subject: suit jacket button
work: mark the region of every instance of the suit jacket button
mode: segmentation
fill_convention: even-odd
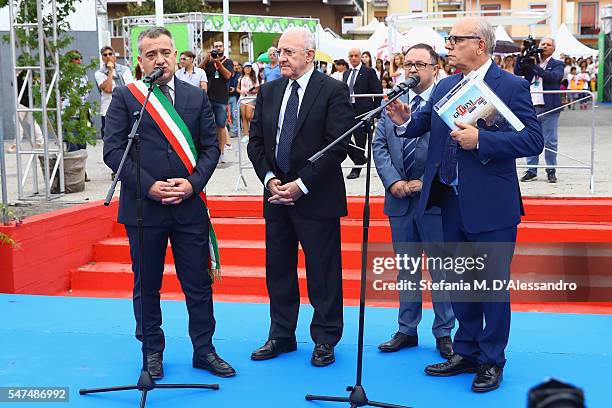
[[[440,163],[438,162],[435,163],[435,168],[439,168],[440,167]]]

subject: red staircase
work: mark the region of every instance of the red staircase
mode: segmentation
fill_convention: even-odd
[[[264,223],[261,217],[261,197],[242,196],[238,197],[209,197],[209,204],[220,245],[223,279],[214,285],[215,297],[222,299],[237,299],[249,301],[266,301]],[[553,243],[580,242],[612,242],[612,199],[542,199],[526,198],[524,202],[527,215],[519,228],[519,242]],[[129,296],[133,285],[128,242],[123,226],[116,224],[111,236],[94,244],[93,261],[71,271],[71,291],[74,296]],[[348,304],[355,303],[359,298],[359,286],[362,198],[352,196],[349,200],[349,215],[342,220],[342,247],[344,286],[344,294]],[[371,243],[390,243],[391,237],[388,222],[383,213],[383,198],[377,197],[372,200],[371,210],[372,218],[369,233]],[[182,298],[173,263],[171,248],[167,252],[162,292],[165,298]],[[303,296],[307,295],[303,255],[300,251],[299,262],[300,289]],[[545,265],[540,256],[539,261],[532,256],[517,260],[517,264],[535,262]]]

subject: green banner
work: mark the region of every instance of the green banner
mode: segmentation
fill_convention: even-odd
[[[189,28],[188,24],[182,23],[177,23],[175,24],[166,24],[165,28],[169,30],[173,37],[178,53],[179,54],[184,51],[193,49],[189,37]],[[132,67],[136,67],[138,63],[137,59],[138,55],[138,51],[137,42],[139,34],[152,26],[137,26],[131,28],[130,39],[132,62]],[[222,24],[222,18],[221,20],[221,26]],[[178,54],[177,58],[178,61]]]
[[[316,33],[317,20],[311,19],[305,19],[278,17],[258,16],[236,15],[230,15],[228,19],[230,27],[229,32],[236,32],[271,33],[283,33],[287,28],[294,27],[304,27],[308,29],[313,33]],[[204,29],[208,31],[223,31],[223,19],[222,15],[216,14],[203,14],[203,19]]]

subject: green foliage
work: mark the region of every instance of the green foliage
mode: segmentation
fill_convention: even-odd
[[[76,10],[76,5],[82,0],[57,0],[56,5],[57,30],[58,38],[56,45],[51,44],[53,33],[53,18],[51,14],[43,18],[44,39],[39,37],[36,29],[28,29],[21,27],[15,29],[18,46],[17,66],[39,66],[40,44],[42,44],[46,67],[55,66],[54,55],[56,49],[59,55],[60,78],[58,84],[61,101],[69,101],[69,106],[61,112],[62,126],[65,131],[64,140],[80,144],[96,144],[96,130],[89,121],[89,116],[97,114],[98,108],[98,103],[90,103],[82,100],[91,91],[92,85],[87,81],[81,81],[88,70],[97,68],[97,60],[92,59],[89,63],[80,65],[70,62],[74,55],[64,52],[74,39],[66,33],[71,28],[65,18]],[[15,10],[17,23],[35,22],[37,13],[36,0],[21,0],[20,10]],[[32,95],[36,107],[42,105],[40,74],[36,71],[32,71]],[[52,93],[47,108],[54,109],[57,105],[54,89],[47,89],[47,94]],[[57,120],[55,112],[49,112],[48,119],[52,128],[57,129]],[[53,70],[46,70],[46,80],[47,88],[51,83]],[[36,120],[42,124],[42,113],[34,113]],[[0,0],[0,8],[8,5],[8,0]],[[8,42],[10,36],[4,36],[4,40]]]
[[[163,4],[164,10],[164,14],[199,12],[213,13],[221,11],[220,9],[207,5],[203,4],[202,0],[164,0]],[[126,15],[130,16],[145,15],[155,15],[155,0],[148,0],[143,2],[141,6],[133,3],[128,4]]]
[[[20,224],[21,219],[14,214],[9,208],[0,203],[0,213],[7,216],[10,221],[15,221]],[[17,247],[17,242],[10,236],[4,233],[0,232],[0,245],[7,245],[13,247]]]

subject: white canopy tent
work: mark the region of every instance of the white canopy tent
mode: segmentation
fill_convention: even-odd
[[[502,25],[498,25],[495,32],[496,41],[504,41],[513,42],[512,38],[509,35],[503,27]]]
[[[555,52],[553,56],[555,58],[559,58],[561,54],[574,57],[594,57],[598,55],[598,50],[589,47],[583,44],[574,37],[565,24],[561,24],[557,31],[555,38]]]
[[[318,28],[318,49],[326,53],[334,59],[342,58],[346,60],[348,57],[348,51],[352,48],[359,48],[362,52],[369,51],[375,59],[379,49],[384,44],[386,49],[387,37],[387,28],[384,24],[379,23],[371,37],[366,40],[346,40],[341,38],[337,38],[325,30],[319,25]]]
[[[446,55],[445,43],[444,38],[430,27],[426,26],[418,26],[412,28],[407,31],[402,33],[401,36],[395,46],[393,51],[396,52],[404,51],[408,48],[418,43],[423,43],[430,46],[440,55]]]

